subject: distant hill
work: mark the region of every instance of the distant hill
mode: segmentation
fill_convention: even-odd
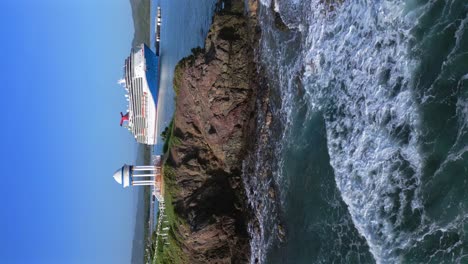
[[[132,43],[132,47],[133,47],[144,42],[146,45],[150,46],[150,0],[130,0],[132,10],[132,14],[134,25],[134,37]]]

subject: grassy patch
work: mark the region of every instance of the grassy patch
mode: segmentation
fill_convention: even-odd
[[[174,169],[170,166],[166,164],[163,164],[162,172],[164,179],[164,194],[165,208],[163,220],[161,226],[162,229],[167,229],[167,237],[165,240],[162,236],[156,237],[156,231],[154,232],[152,241],[153,245],[149,250],[153,256],[152,263],[155,264],[171,264],[188,263],[187,255],[183,252],[181,243],[182,239],[179,234],[178,227],[181,226],[187,226],[187,224],[175,213],[173,199],[173,195],[178,193],[180,190],[176,182]],[[174,116],[169,125],[161,135],[165,142],[163,148],[165,155],[174,146],[181,144],[181,140],[174,135],[174,125],[175,121]],[[155,247],[156,239],[158,240],[158,248]]]
[[[178,235],[178,226],[186,226],[186,223],[175,213],[172,194],[176,193],[180,190],[175,182],[175,173],[173,168],[167,165],[164,165],[163,172],[165,183],[165,193],[164,198],[166,207],[164,220],[160,228],[170,228],[167,232],[167,240],[164,240],[161,236],[157,238],[159,241],[159,245],[152,262],[154,264],[189,263],[186,255],[183,251],[181,245],[182,238]]]
[[[174,91],[176,96],[177,96],[179,91],[184,69],[184,59],[183,59],[176,65],[174,73],[173,86]]]

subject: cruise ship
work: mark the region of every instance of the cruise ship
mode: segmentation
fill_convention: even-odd
[[[128,108],[125,114],[121,113],[121,117],[120,126],[126,127],[133,135],[138,142],[143,144],[152,145],[156,144],[157,132],[157,104],[159,88],[159,58],[146,44],[142,44],[131,51],[130,56],[125,60],[124,73],[124,77],[118,82],[127,90],[125,96],[128,103]]]

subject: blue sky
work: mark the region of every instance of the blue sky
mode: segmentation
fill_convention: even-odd
[[[0,258],[3,263],[128,263],[130,259],[134,224],[134,196],[131,190],[121,188],[112,179],[112,173],[125,162],[135,161],[136,145],[129,132],[119,127],[119,112],[125,109],[124,90],[115,82],[121,77],[124,58],[128,56],[133,35],[133,25],[129,0],[41,0],[2,0],[0,4],[1,62],[0,77],[3,102],[3,128],[0,133],[3,140],[1,149],[2,181],[0,193],[2,201],[1,213]]]

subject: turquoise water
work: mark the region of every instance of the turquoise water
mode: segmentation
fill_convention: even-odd
[[[468,127],[468,3],[462,0],[406,1],[400,0],[346,1],[331,8],[318,0],[304,1],[278,0],[276,8],[292,31],[281,32],[275,28],[269,0],[263,0],[260,16],[263,35],[259,53],[272,87],[271,106],[273,116],[272,145],[260,147],[253,156],[257,165],[253,174],[269,170],[279,191],[277,202],[267,198],[268,183],[253,182],[250,198],[260,220],[252,242],[253,262],[268,263],[468,263]],[[286,230],[283,243],[275,234],[282,229]]]

